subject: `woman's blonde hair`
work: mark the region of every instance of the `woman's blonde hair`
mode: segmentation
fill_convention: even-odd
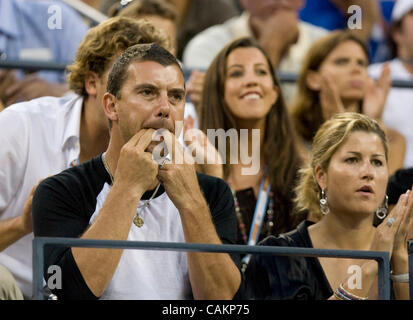
[[[356,131],[360,131],[377,134],[381,140],[384,148],[386,161],[388,158],[388,142],[385,134],[376,121],[363,114],[350,112],[346,112],[336,115],[322,125],[315,135],[312,146],[312,153],[311,160],[308,166],[302,168],[299,172],[299,181],[295,190],[296,197],[294,200],[297,208],[297,212],[307,212],[318,219],[321,219],[322,215],[320,211],[319,202],[320,188],[315,177],[315,167],[320,166],[326,173],[328,168],[331,158],[341,145],[346,141],[350,134]]]

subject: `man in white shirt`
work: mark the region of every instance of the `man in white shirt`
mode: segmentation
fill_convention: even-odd
[[[227,44],[236,38],[249,36],[255,38],[268,54],[275,69],[282,72],[291,73],[298,73],[303,59],[307,51],[314,41],[327,34],[327,30],[298,20],[298,11],[304,4],[304,0],[293,0],[289,1],[279,0],[239,0],[245,10],[242,15],[233,18],[220,25],[213,26],[196,35],[187,45],[183,55],[183,62],[186,67],[203,70],[207,68],[220,50]],[[294,90],[289,86],[282,86],[288,88],[287,99],[294,95]],[[189,84],[188,92],[191,97],[191,88]]]
[[[28,196],[33,187],[42,179],[90,159],[107,149],[109,138],[108,121],[103,112],[101,103],[105,92],[108,73],[116,57],[129,46],[141,43],[154,43],[168,47],[169,43],[164,35],[155,30],[151,25],[128,18],[113,18],[89,30],[79,47],[76,59],[69,69],[68,83],[75,94],[61,98],[45,97],[13,105],[0,112],[0,126],[2,130],[0,137],[0,263],[12,272],[25,297],[30,299],[32,288],[32,249],[31,200]]]
[[[0,2],[0,51],[1,59],[12,60],[27,60],[31,61],[64,63],[68,61],[73,61],[78,46],[89,28],[80,15],[72,8],[61,1],[45,0],[41,1],[33,0],[9,0]],[[52,71],[40,70],[34,73],[28,73],[21,70],[0,69],[0,98],[5,106],[47,95],[60,97],[68,90],[63,71]]]
[[[413,0],[397,0],[392,13],[392,36],[397,48],[397,57],[389,62],[392,80],[408,80],[413,81]],[[404,168],[413,167],[413,128],[412,124],[413,110],[413,88],[391,88],[384,109],[382,118],[385,125],[399,131],[406,138],[406,155],[404,161]],[[384,65],[383,62],[369,66],[368,70],[371,77],[378,78]]]

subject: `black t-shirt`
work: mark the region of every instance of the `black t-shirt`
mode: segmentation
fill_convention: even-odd
[[[268,226],[268,216],[267,212],[269,204],[267,204],[264,218],[261,227],[258,242],[263,240],[270,235],[276,235],[287,232],[293,229],[290,219],[290,204],[283,201],[278,197],[273,196],[274,206],[273,211],[274,209],[273,217],[271,220],[273,226]],[[245,189],[236,191],[236,195],[245,228],[247,239],[248,239],[255,212],[257,201],[252,187]],[[237,244],[243,245],[246,244],[243,239],[239,226],[238,227]]]
[[[33,217],[33,230],[35,236],[50,237],[61,237],[78,238],[84,233],[89,225],[90,219],[96,208],[97,197],[106,183],[110,184],[110,177],[104,167],[101,156],[95,158],[76,167],[73,167],[46,179],[39,185],[34,194],[32,207]],[[232,194],[229,188],[223,180],[213,177],[197,173],[198,181],[209,207],[214,225],[218,235],[224,244],[236,244],[237,232],[237,225]],[[61,299],[97,299],[89,289],[78,268],[74,259],[70,248],[45,246],[45,252],[44,275],[47,279],[47,268],[51,265],[59,265],[62,271],[62,289],[53,292]],[[239,268],[240,260],[239,255],[234,254],[230,256]],[[149,199],[153,191],[149,190],[142,196],[142,200]],[[161,185],[155,197],[160,196],[165,190]]]
[[[317,258],[304,257],[298,256],[281,256],[262,254],[257,254],[252,256],[244,275],[243,282],[234,299],[264,299],[287,300],[324,300],[329,298],[333,293],[322,267]],[[269,236],[258,245],[269,246],[304,247],[313,248],[307,227],[314,223],[307,221],[303,221],[295,230],[277,237]]]
[[[408,190],[412,188],[413,182],[413,168],[409,168],[405,169],[400,169],[395,172],[389,179],[387,187],[388,203],[389,205],[396,204],[402,194],[403,194]]]

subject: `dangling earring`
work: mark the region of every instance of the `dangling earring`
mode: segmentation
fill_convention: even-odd
[[[375,212],[377,218],[382,220],[387,216],[388,206],[388,196],[386,195],[382,204]]]
[[[323,215],[325,215],[329,213],[329,209],[327,201],[327,197],[323,189],[321,191],[321,196],[319,201],[320,203],[320,210]]]

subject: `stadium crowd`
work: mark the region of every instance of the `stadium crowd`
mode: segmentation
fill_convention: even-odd
[[[409,270],[407,241],[413,237],[413,54],[413,0],[82,0],[88,11],[59,0],[1,0],[0,11],[0,300],[33,300],[32,240],[36,237],[57,237],[89,239],[253,245],[345,250],[384,251],[390,254],[391,299],[409,299]],[[356,259],[170,251],[132,250],[47,246],[44,252],[44,295],[50,299],[155,299],[242,299],[357,300],[378,299],[378,262]],[[49,266],[57,266],[61,276],[60,286],[48,287]],[[360,287],[349,270],[360,270]],[[89,12],[98,12],[105,18],[98,22]]]

